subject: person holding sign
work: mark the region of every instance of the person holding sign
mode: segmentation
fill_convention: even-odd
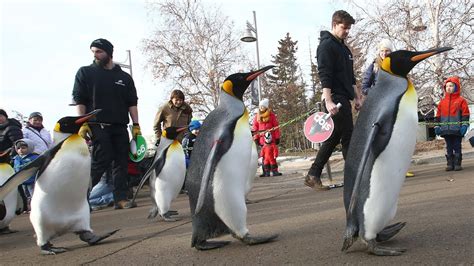
[[[342,147],[343,157],[345,158],[348,148],[353,128],[352,111],[351,101],[354,100],[356,110],[360,109],[362,102],[361,93],[356,85],[353,67],[353,57],[351,52],[344,42],[348,35],[352,25],[356,22],[353,17],[345,11],[339,10],[334,13],[332,17],[332,31],[322,31],[320,35],[320,43],[317,49],[317,57],[318,71],[323,91],[322,97],[325,104],[325,108],[332,116],[334,123],[334,130],[331,136],[322,145],[314,161],[305,178],[304,184],[312,188],[320,190],[327,190],[330,188],[323,185],[320,177],[324,166],[327,162],[337,144],[342,143]],[[336,103],[341,103],[341,108],[337,107]]]

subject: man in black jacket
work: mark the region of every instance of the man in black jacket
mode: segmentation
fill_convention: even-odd
[[[360,91],[355,85],[356,83],[353,68],[353,58],[351,52],[344,42],[348,35],[352,25],[356,22],[351,15],[345,11],[339,10],[334,13],[332,17],[332,32],[322,31],[320,35],[320,43],[317,49],[317,56],[318,70],[323,90],[322,97],[325,103],[325,108],[333,116],[334,126],[334,130],[332,136],[326,141],[322,145],[305,179],[305,185],[316,189],[323,190],[330,189],[323,185],[320,178],[323,167],[327,162],[337,144],[341,142],[342,146],[343,157],[345,158],[348,148],[353,128],[352,111],[351,101],[354,100],[357,111],[362,103],[362,99]],[[340,109],[336,108],[337,102],[342,104]]]
[[[24,137],[21,129],[22,126],[20,122],[13,118],[9,118],[5,110],[0,108],[0,154],[6,152],[9,148],[13,148],[14,142]],[[14,148],[11,152],[15,153]]]
[[[141,133],[138,118],[137,101],[138,101],[136,89],[132,77],[112,61],[113,45],[105,39],[97,39],[91,43],[90,48],[94,56],[94,62],[88,66],[81,67],[76,74],[72,96],[79,115],[83,115],[96,109],[102,109],[95,118],[81,127],[79,133],[83,138],[92,140],[92,156],[91,169],[92,187],[97,184],[105,171],[112,165],[112,174],[114,185],[114,200],[116,209],[122,209],[135,207],[127,198],[128,187],[127,183],[128,175],[127,175],[129,139],[127,128],[129,121],[129,113],[133,123],[132,134],[134,138]]]

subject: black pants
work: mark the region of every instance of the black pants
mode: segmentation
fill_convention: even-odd
[[[325,164],[327,163],[336,146],[340,143],[342,144],[342,151],[344,159],[346,158],[351,136],[353,130],[352,107],[350,101],[346,97],[337,95],[333,95],[332,97],[334,104],[341,103],[342,106],[337,114],[332,117],[334,124],[334,129],[333,133],[328,140],[325,141],[321,146],[314,161],[309,170],[308,174],[313,176],[320,177]]]
[[[128,175],[128,160],[129,138],[126,125],[116,125],[102,126],[94,124],[90,125],[92,132],[92,146],[93,144],[92,153],[91,174],[92,182],[92,186],[95,186],[100,180],[105,171],[107,171],[111,166],[111,172],[114,188],[114,201],[116,202],[127,199],[128,184],[127,185]]]
[[[442,137],[444,137],[446,144],[447,155],[452,156],[450,155],[457,154],[461,154],[461,144],[462,138],[461,136],[451,135],[446,135]]]

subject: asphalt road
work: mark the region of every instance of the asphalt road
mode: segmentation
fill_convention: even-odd
[[[159,219],[151,220],[146,219],[151,204],[145,191],[138,200],[139,208],[124,210],[114,210],[110,208],[92,213],[92,227],[98,233],[120,228],[119,232],[99,245],[89,247],[73,234],[66,234],[52,241],[56,246],[65,247],[70,251],[65,253],[51,256],[40,255],[34,239],[34,232],[27,215],[18,216],[12,223],[11,228],[19,231],[18,233],[0,236],[0,265],[25,264],[94,264],[98,265],[149,264],[198,264],[233,264],[260,264],[273,265],[277,264],[316,265],[330,264],[397,265],[413,264],[442,265],[474,264],[474,158],[463,161],[464,170],[459,172],[444,172],[444,164],[433,164],[413,166],[409,169],[416,173],[415,177],[407,179],[401,192],[398,210],[394,222],[404,221],[408,224],[396,237],[384,245],[408,248],[407,252],[397,257],[380,257],[368,254],[360,241],[354,244],[347,253],[341,252],[342,236],[345,226],[345,219],[341,187],[323,192],[316,192],[303,185],[301,174],[292,173],[277,177],[258,178],[249,198],[258,202],[248,205],[248,228],[252,234],[278,233],[281,237],[274,242],[256,246],[247,246],[229,236],[220,238],[233,241],[224,248],[203,252],[190,248],[191,234],[191,221],[187,195],[180,195],[171,207],[179,211],[181,220],[177,222],[165,222]]]

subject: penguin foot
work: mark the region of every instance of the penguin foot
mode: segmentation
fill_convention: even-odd
[[[205,240],[195,244],[194,247],[198,250],[209,250],[213,249],[220,248],[230,243],[230,241],[207,241]]]
[[[380,232],[377,234],[376,239],[377,242],[382,242],[386,241],[390,239],[398,233],[406,224],[406,222],[399,222],[394,224],[393,224],[386,227]]]
[[[40,251],[42,255],[54,255],[65,252],[68,250],[65,248],[59,247],[55,247],[49,242],[40,247],[41,251]]]
[[[172,216],[180,214],[177,212],[179,211],[174,210],[170,210],[166,213]]]
[[[117,229],[117,230],[112,231],[102,235],[96,235],[92,232],[90,231],[86,231],[78,233],[81,240],[88,243],[90,245],[94,245],[107,238],[119,231],[121,229]]]
[[[377,244],[377,242],[373,239],[369,241],[368,242],[368,252],[375,255],[380,256],[398,256],[403,254],[407,249],[403,248],[391,247],[382,246]]]
[[[18,230],[12,230],[8,227],[7,227],[0,229],[0,235],[4,235],[18,232]]]
[[[276,234],[265,236],[251,236],[247,233],[243,238],[241,238],[233,234],[233,236],[240,240],[244,243],[248,245],[254,245],[261,244],[273,241],[274,240],[280,235]]]
[[[173,215],[168,213],[170,212],[165,213],[163,216],[162,214],[162,219],[163,217],[164,221],[169,222],[175,222],[180,220],[182,219],[176,218],[172,218],[171,215]]]

